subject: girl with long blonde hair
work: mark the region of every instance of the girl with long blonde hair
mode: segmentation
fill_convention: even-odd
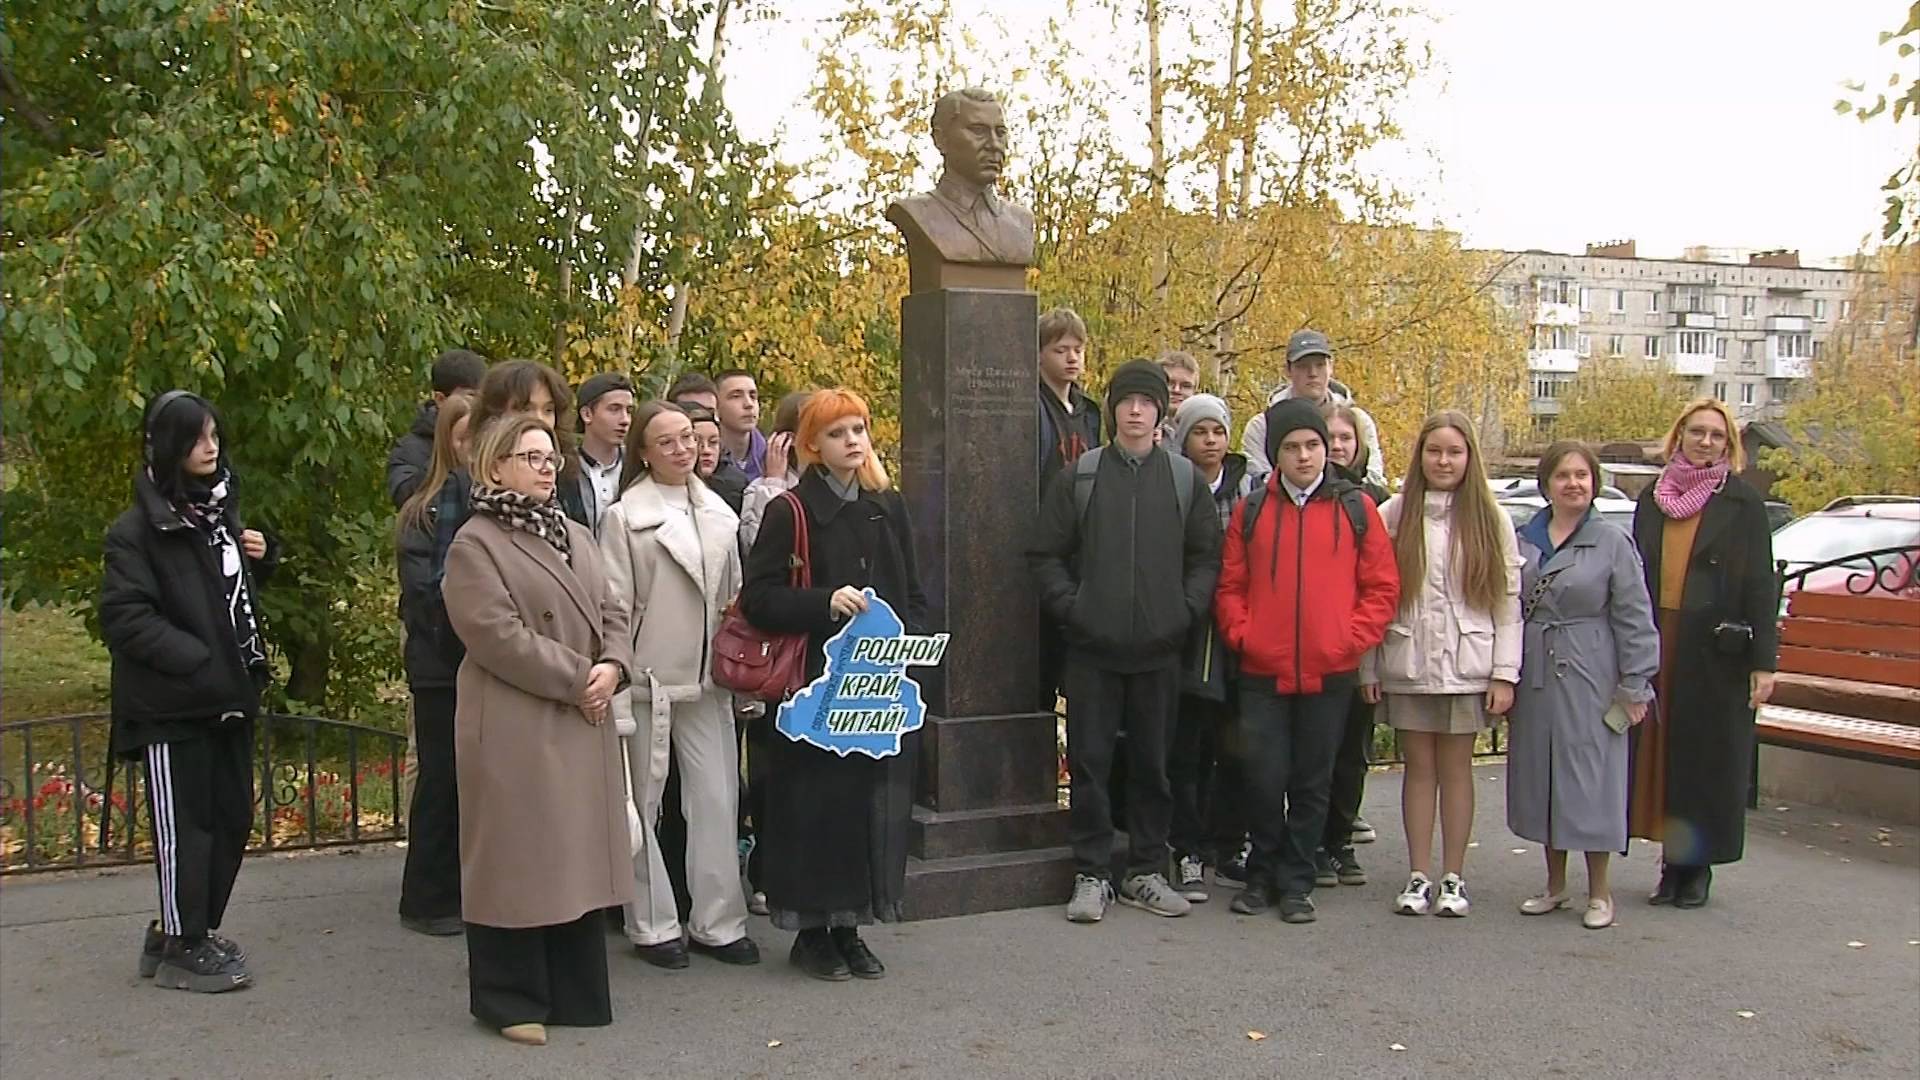
[[[1474,811],[1472,755],[1477,736],[1510,708],[1519,674],[1522,644],[1519,586],[1521,562],[1513,525],[1494,500],[1471,422],[1463,413],[1448,409],[1429,418],[1418,435],[1402,491],[1380,509],[1394,546],[1401,582],[1401,607],[1384,640],[1362,667],[1363,694],[1372,702],[1386,701],[1382,714],[1399,735],[1406,762],[1401,801],[1411,867],[1409,882],[1395,902],[1396,912],[1464,917],[1470,909],[1462,875]],[[1443,843],[1443,872],[1436,891],[1430,863],[1437,796]]]

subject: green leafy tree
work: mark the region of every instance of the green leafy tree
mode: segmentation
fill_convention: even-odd
[[[128,497],[143,402],[167,386],[190,387],[222,405],[250,519],[282,537],[288,561],[262,599],[271,639],[289,662],[288,697],[347,716],[361,708],[398,663],[383,466],[390,442],[407,422],[433,355],[456,344],[493,356],[540,355],[575,324],[597,326],[615,311],[622,273],[637,248],[646,251],[628,285],[655,288],[697,255],[670,240],[715,215],[686,196],[690,166],[737,152],[722,112],[687,91],[701,67],[693,42],[703,7],[667,16],[650,4],[587,0],[297,0],[268,4],[221,0],[81,0],[65,5],[6,0],[0,43],[0,145],[7,213],[0,230],[0,286],[5,304],[6,594],[11,603],[88,600],[97,581],[100,535]]]

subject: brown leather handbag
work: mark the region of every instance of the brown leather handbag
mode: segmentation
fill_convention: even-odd
[[[740,612],[737,598],[725,610],[713,643],[711,671],[714,683],[736,693],[774,702],[784,701],[805,685],[807,633],[770,633],[755,626]],[[780,496],[791,504],[794,523],[794,550],[790,558],[790,585],[795,588],[811,588],[809,531],[805,511],[797,495],[791,489]]]

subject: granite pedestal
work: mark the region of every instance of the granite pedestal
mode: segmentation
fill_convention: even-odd
[[[1037,507],[1036,298],[1026,291],[949,288],[911,294],[902,301],[902,485],[912,513],[919,572],[929,603],[930,631],[952,634],[942,667],[916,675],[929,708],[921,743],[906,907],[910,918],[931,918],[1066,901],[1073,875],[1065,812],[1058,804],[1056,721],[1053,714],[1030,711],[1038,689],[1037,604],[1024,556]]]

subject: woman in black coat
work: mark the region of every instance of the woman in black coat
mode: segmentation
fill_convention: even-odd
[[[790,959],[809,975],[831,981],[881,977],[885,969],[858,935],[858,926],[901,918],[917,734],[906,736],[900,754],[879,761],[856,754],[843,756],[779,736],[767,740],[763,821],[757,822],[761,869],[756,884],[765,894],[773,925],[798,932]],[[793,490],[807,518],[812,588],[792,588],[789,569],[795,538],[794,503],[785,497],[772,500],[746,564],[740,609],[754,625],[768,632],[808,634],[807,677],[813,680],[825,667],[823,644],[866,604],[861,589],[870,588],[896,610],[910,635],[922,632],[927,604],[919,584],[906,510],[871,448],[868,408],[858,396],[840,389],[816,392],[802,412],[794,441],[804,474]]]
[[[400,588],[400,611],[405,631],[403,660],[412,704],[413,748],[417,767],[407,806],[407,852],[402,877],[399,910],[403,927],[432,937],[461,934],[458,794],[454,758],[454,729],[457,675],[465,650],[448,621],[439,578],[434,575],[433,559],[439,500],[455,471],[465,468],[473,395],[453,393],[439,407],[424,477],[401,507],[396,524],[396,562]]]
[[[1726,405],[1714,399],[1701,399],[1687,405],[1666,439],[1667,466],[1656,483],[1640,496],[1633,534],[1657,610],[1662,649],[1654,712],[1633,730],[1630,758],[1629,835],[1663,842],[1662,873],[1651,902],[1695,909],[1708,901],[1712,865],[1738,861],[1742,856],[1756,708],[1770,697],[1777,656],[1779,591],[1763,499],[1735,475],[1742,465],[1736,427]]]
[[[122,759],[145,759],[162,916],[146,929],[139,971],[164,987],[219,993],[250,985],[243,949],[218,931],[252,826],[252,733],[269,667],[257,612],[256,578],[266,578],[275,560],[262,533],[242,527],[218,415],[206,399],[176,389],[157,396],[146,409],[143,468],[134,477],[134,503],[107,530],[99,608],[101,632],[111,658],[112,751]]]

